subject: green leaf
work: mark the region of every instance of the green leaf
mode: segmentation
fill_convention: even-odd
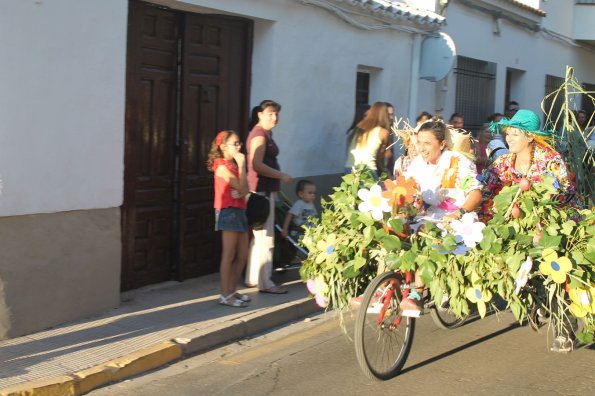
[[[562,224],[562,227],[561,232],[565,235],[571,235],[573,232],[576,225],[576,224],[574,221],[570,220]]]
[[[380,238],[380,242],[385,249],[389,252],[392,252],[397,251],[401,249],[401,240],[397,237],[393,235],[386,235]]]
[[[563,236],[553,235],[548,235],[545,231],[542,235],[542,237],[539,242],[539,245],[543,247],[544,248],[553,248],[557,251],[561,243],[562,237]]]

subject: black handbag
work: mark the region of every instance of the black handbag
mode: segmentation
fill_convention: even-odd
[[[249,227],[256,229],[263,228],[264,225],[270,213],[270,198],[256,193],[250,193],[247,203],[246,212]]]

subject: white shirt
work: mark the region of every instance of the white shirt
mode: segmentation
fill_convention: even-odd
[[[449,210],[438,207],[446,200],[456,207],[461,207],[467,199],[470,191],[478,189],[481,189],[481,184],[476,178],[477,173],[476,165],[469,159],[460,153],[444,149],[436,165],[426,162],[419,154],[413,161],[405,173],[405,177],[412,177],[417,183],[422,195],[423,202],[428,206],[427,211],[427,215],[440,220]],[[458,170],[455,183],[455,188],[449,189],[441,189],[441,181],[446,171],[450,169],[451,158],[458,157]]]

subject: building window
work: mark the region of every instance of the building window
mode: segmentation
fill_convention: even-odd
[[[456,68],[453,70],[456,77],[456,87],[455,112],[461,113],[464,118],[464,128],[476,135],[483,124],[487,121],[487,117],[493,113],[495,96],[496,64],[466,57],[458,56]],[[449,114],[444,114],[445,118],[449,116]]]
[[[356,79],[356,93],[355,97],[356,107],[360,105],[369,104],[370,84],[370,74],[366,72],[362,72],[358,71]]]
[[[558,130],[562,128],[565,120],[557,120],[557,119],[561,112],[565,99],[564,94],[547,96],[560,88],[564,82],[564,78],[548,75],[546,75],[545,84],[545,96],[544,109],[546,114],[545,117],[544,127],[547,129],[554,129]]]

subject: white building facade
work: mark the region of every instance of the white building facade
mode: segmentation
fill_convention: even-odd
[[[249,109],[264,99],[274,99],[284,106],[274,136],[281,149],[280,167],[295,178],[312,177],[325,193],[341,174],[345,158],[345,132],[353,118],[358,77],[367,76],[365,90],[369,103],[386,100],[394,105],[398,116],[413,117],[422,110],[449,115],[463,102],[478,120],[481,114],[502,111],[506,99],[516,100],[524,107],[536,110],[545,93],[546,76],[563,77],[566,65],[573,66],[580,81],[595,85],[595,54],[589,44],[595,37],[585,21],[581,30],[573,22],[585,14],[576,8],[595,8],[571,1],[523,2],[512,0],[479,1],[257,0],[156,0],[152,2],[118,0],[11,0],[0,3],[0,173],[2,180],[0,207],[0,338],[22,335],[119,305],[119,291],[170,279],[180,280],[218,270],[218,235],[213,232],[211,180],[203,165],[210,141],[220,129],[235,128],[244,136]],[[446,79],[436,82],[418,79],[423,38],[445,31],[454,39],[458,57]],[[468,68],[485,73],[492,89],[478,99],[458,84]],[[502,10],[513,16],[496,18]]]

